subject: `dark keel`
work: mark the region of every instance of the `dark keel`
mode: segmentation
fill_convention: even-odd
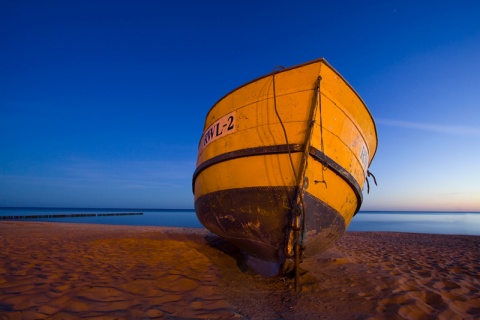
[[[225,190],[210,193],[198,198],[195,203],[195,208],[198,219],[208,230],[226,239],[244,252],[247,264],[256,272],[263,276],[275,276],[280,273],[286,260],[285,249],[286,239],[291,219],[291,200],[294,194],[294,188],[282,187],[254,187]],[[304,199],[305,211],[305,247],[304,256],[312,256],[327,249],[337,242],[346,229],[345,222],[342,216],[332,208],[306,192]]]

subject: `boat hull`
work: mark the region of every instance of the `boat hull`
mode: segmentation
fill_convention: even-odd
[[[287,256],[285,246],[287,242],[286,234],[291,217],[290,208],[283,205],[291,199],[295,193],[294,188],[280,187],[254,187],[247,188],[224,190],[208,194],[198,199],[195,204],[196,211],[202,213],[199,217],[200,222],[208,229],[214,233],[229,240],[233,244],[242,250],[246,256],[247,264],[255,263],[254,270],[263,276],[275,276],[282,268]],[[322,214],[312,214],[307,216],[307,223],[310,227],[309,232],[314,234],[307,238],[306,255],[313,254],[323,251],[335,243],[344,232],[346,228],[345,220],[338,212],[307,192],[305,202],[307,208],[312,212],[321,212]],[[215,208],[229,208],[229,211],[222,209],[218,210]]]
[[[249,266],[262,275],[273,276],[284,270],[285,262],[292,257],[293,243],[300,242],[305,256],[315,255],[331,246],[341,237],[355,213],[359,210],[362,202],[362,191],[368,166],[372,159],[377,145],[375,124],[368,110],[360,98],[339,74],[322,59],[278,72],[255,80],[231,92],[214,105],[208,114],[200,143],[196,169],[193,179],[196,212],[200,222],[212,232],[228,240],[244,252]]]

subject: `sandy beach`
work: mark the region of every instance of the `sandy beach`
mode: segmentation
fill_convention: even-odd
[[[304,260],[302,264],[302,291],[296,294],[292,289],[293,281],[286,278],[263,278],[253,273],[243,264],[240,252],[234,247],[203,229],[119,226],[57,223],[24,222],[0,222],[0,319],[299,319],[480,319],[480,237],[377,232],[351,232],[346,234],[334,248],[318,256]]]

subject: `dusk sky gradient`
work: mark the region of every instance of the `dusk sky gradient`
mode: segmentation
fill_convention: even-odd
[[[371,186],[369,195],[365,189],[362,210],[480,211],[480,0],[437,1],[140,1],[13,1],[0,1],[0,206],[16,206],[146,208],[194,208],[191,181],[195,167],[197,148],[207,111],[222,96],[242,84],[272,71],[278,64],[287,67],[323,57],[346,79],[365,101],[377,124],[379,147],[370,170],[376,177],[379,186]]]

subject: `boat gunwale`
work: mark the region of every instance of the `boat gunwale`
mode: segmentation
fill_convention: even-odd
[[[375,149],[370,159],[368,166],[369,167],[372,161],[376,154],[378,145],[378,137],[376,125],[372,114],[366,104],[360,96],[356,91],[350,84],[330,63],[328,63],[326,59],[322,57],[314,60],[308,61],[304,63],[281,69],[277,71],[278,66],[271,72],[262,76],[260,76],[237,87],[230,91],[224,95],[214,103],[207,113],[205,118],[202,136],[205,131],[207,122],[209,115],[216,106],[224,99],[238,90],[260,80],[264,79],[268,77],[300,68],[311,64],[318,63],[323,63],[333,71],[352,91],[357,97],[363,105],[369,116],[372,122],[375,134]]]

